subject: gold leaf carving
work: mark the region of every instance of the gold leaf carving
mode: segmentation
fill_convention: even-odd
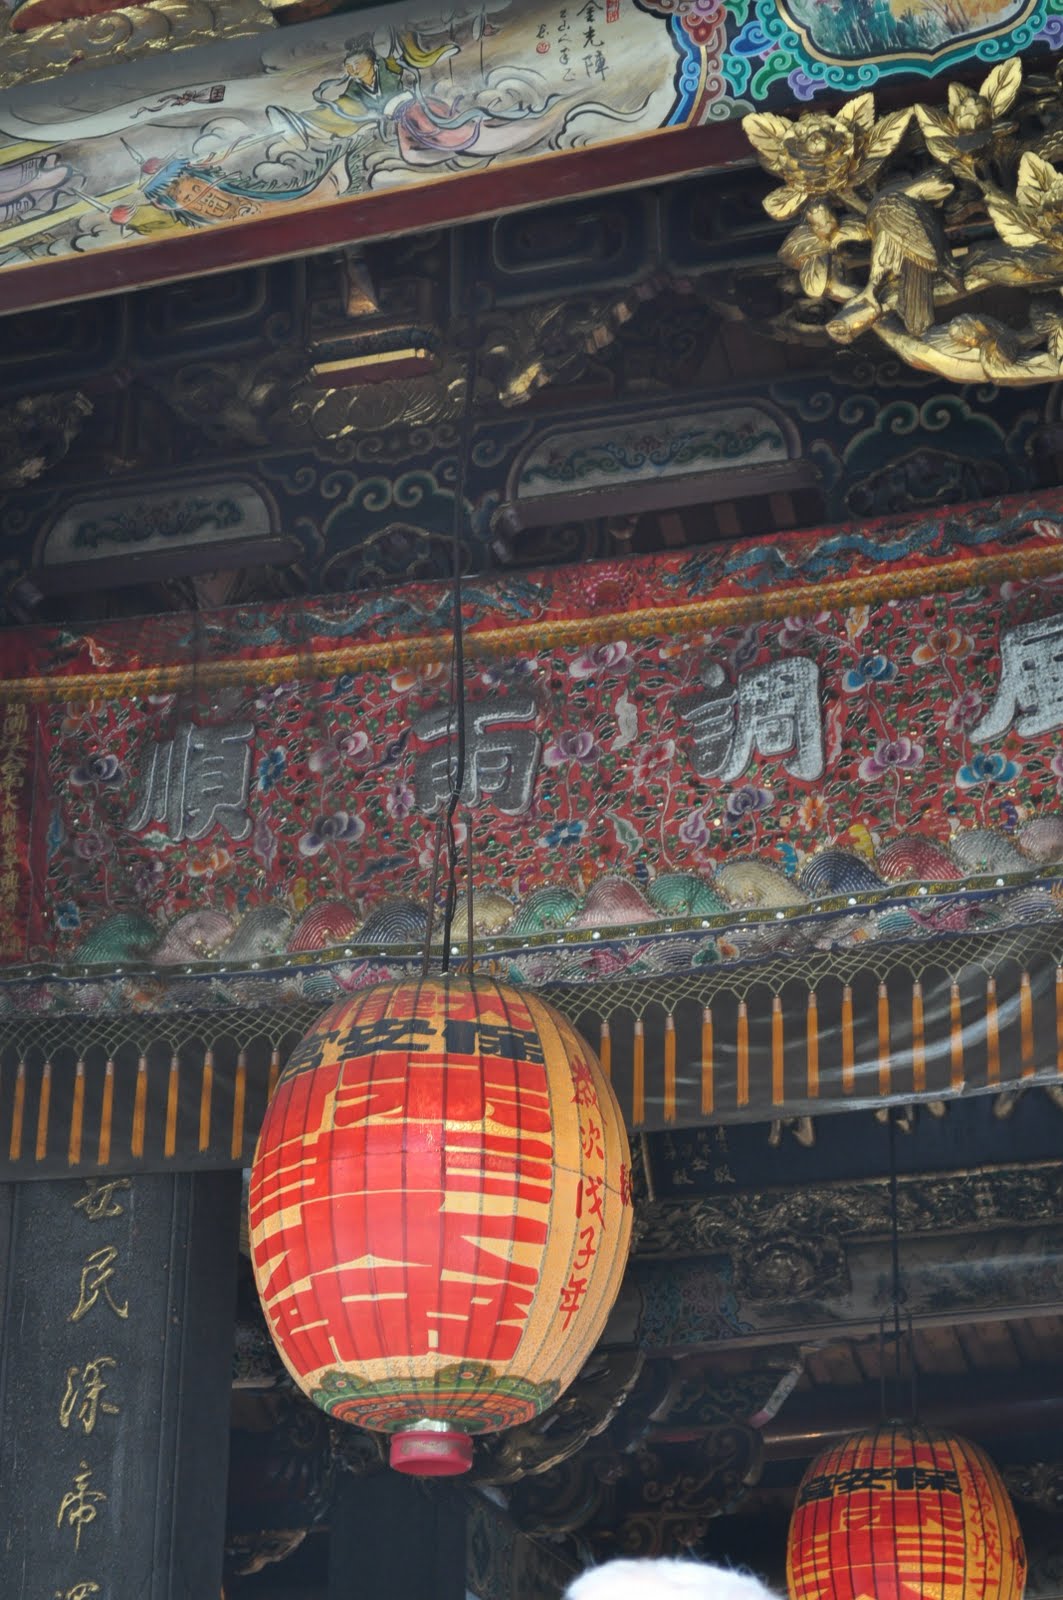
[[[916,104],[879,117],[871,94],[858,95],[833,117],[814,110],[793,118],[753,115],[744,124],[763,165],[784,184],[766,196],[764,207],[775,220],[794,223],[778,254],[793,275],[783,282],[797,303],[775,321],[781,332],[848,343],[872,331],[908,364],[960,383],[985,381],[1017,387],[1059,380],[1063,353],[1063,175],[1048,158],[1063,159],[1063,79],[1024,86],[1021,61],[1011,60],[992,68],[978,90],[951,83],[946,106]],[[1028,291],[1005,305],[980,306],[978,296],[1000,287]],[[838,309],[826,319],[814,303],[833,302]],[[846,249],[866,238],[870,251]]]

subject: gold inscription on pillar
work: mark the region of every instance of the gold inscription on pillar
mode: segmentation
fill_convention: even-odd
[[[112,1293],[111,1284],[115,1271],[114,1264],[118,1256],[117,1246],[109,1245],[89,1254],[81,1270],[79,1299],[76,1307],[67,1320],[75,1324],[83,1319],[102,1297],[115,1315],[124,1320],[128,1318],[129,1310],[127,1300],[119,1303]]]
[[[119,1407],[104,1398],[110,1382],[104,1375],[106,1370],[116,1368],[117,1362],[113,1357],[99,1356],[86,1363],[83,1367],[73,1366],[67,1368],[65,1390],[59,1407],[59,1419],[62,1429],[69,1429],[71,1425],[80,1426],[86,1437],[93,1433],[100,1414],[119,1415]]]
[[[82,1532],[96,1520],[100,1509],[107,1501],[108,1497],[105,1492],[91,1487],[92,1469],[82,1460],[74,1477],[74,1487],[63,1496],[57,1515],[56,1526],[61,1529],[65,1526],[74,1532],[75,1551],[80,1552]]]

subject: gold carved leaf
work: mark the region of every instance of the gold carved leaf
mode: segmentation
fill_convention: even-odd
[[[804,292],[810,298],[817,299],[822,297],[826,292],[829,274],[828,267],[828,257],[824,252],[809,257],[800,268],[799,277]]]
[[[942,169],[931,169],[926,172],[918,175],[904,185],[904,192],[913,198],[939,204],[949,198],[955,186],[951,178]]]
[[[1042,242],[1039,235],[1032,230],[1023,212],[1016,203],[1003,195],[987,196],[986,203],[990,217],[999,236],[1003,242],[1015,248],[1029,248]]]
[[[778,175],[784,175],[788,169],[788,160],[783,143],[792,130],[792,124],[786,119],[774,113],[755,113],[745,116],[742,125],[747,137],[758,153],[765,167]]]
[[[1018,204],[1025,209],[1038,211],[1043,207],[1057,185],[1061,182],[1059,174],[1049,163],[1032,151],[1027,151],[1022,156],[1019,167],[1017,190]]]
[[[768,214],[777,220],[787,220],[795,215],[802,205],[806,197],[800,190],[784,187],[773,191],[766,196],[763,203]]]
[[[999,118],[1009,109],[1017,95],[1022,83],[1022,68],[1019,58],[1014,58],[993,68],[984,81],[979,92],[982,99],[988,102],[994,118]]]
[[[919,104],[915,108],[915,113],[921,129],[928,152],[933,160],[944,165],[950,164],[959,153],[954,130],[949,117],[939,109]]]
[[[837,114],[836,120],[840,123],[847,124],[855,131],[870,135],[875,124],[875,112],[874,99],[872,93],[866,93],[846,102]]]
[[[886,159],[898,146],[909,124],[912,113],[911,108],[906,108],[881,118],[873,128],[865,152],[865,161],[877,165]]]

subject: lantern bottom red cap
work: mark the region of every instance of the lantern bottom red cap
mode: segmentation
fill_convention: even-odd
[[[473,1463],[473,1445],[471,1437],[460,1429],[436,1425],[420,1428],[415,1426],[401,1430],[391,1437],[388,1462],[393,1469],[404,1474],[428,1477],[456,1476],[469,1470]]]

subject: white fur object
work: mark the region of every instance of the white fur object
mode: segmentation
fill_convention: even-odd
[[[774,1596],[754,1577],[731,1570],[684,1560],[624,1560],[611,1563],[582,1575],[567,1589],[565,1600],[774,1600]]]

